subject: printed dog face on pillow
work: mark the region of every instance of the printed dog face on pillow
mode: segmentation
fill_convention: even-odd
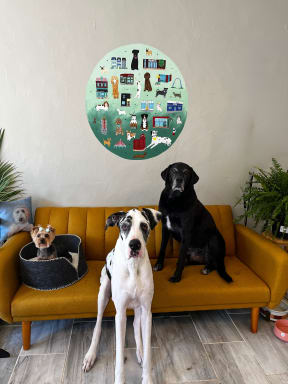
[[[55,237],[55,230],[51,225],[47,225],[47,226],[48,227],[44,228],[40,225],[36,226],[34,226],[31,231],[31,236],[34,243],[37,248],[49,248],[51,245]]]
[[[14,221],[15,224],[25,224],[28,222],[30,215],[30,213],[27,207],[18,207],[13,210],[13,214],[12,214]]]
[[[0,202],[0,242],[4,241],[8,238],[21,231],[25,231],[30,232],[33,226],[31,197],[28,197],[20,200],[4,202]]]

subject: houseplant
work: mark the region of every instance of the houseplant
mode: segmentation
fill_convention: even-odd
[[[0,157],[0,201],[11,201],[16,200],[22,195],[24,191],[19,185],[20,181],[21,173],[17,172],[15,166],[11,163],[7,161],[3,161]],[[5,129],[0,129],[0,155],[1,153],[1,149],[3,141]]]
[[[259,223],[263,223],[262,231],[269,231],[274,236],[284,239],[288,239],[288,234],[285,233],[285,227],[288,227],[288,172],[282,168],[278,161],[274,158],[272,158],[272,165],[268,171],[258,168],[252,173],[250,171],[250,177],[242,189],[242,195],[236,205],[243,202],[244,208],[244,214],[240,215],[238,220],[252,218],[256,227]]]

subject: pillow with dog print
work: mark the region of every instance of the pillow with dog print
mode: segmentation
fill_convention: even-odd
[[[0,202],[0,242],[3,243],[6,239],[10,237],[14,234],[21,231],[30,231],[32,228],[33,219],[32,221],[32,211],[31,196],[24,199],[8,202]]]

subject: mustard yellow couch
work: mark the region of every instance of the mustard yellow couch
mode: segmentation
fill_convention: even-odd
[[[253,231],[240,225],[233,225],[231,206],[222,206],[207,206],[226,242],[226,269],[235,282],[228,284],[222,280],[215,271],[206,277],[200,273],[201,266],[187,266],[184,270],[181,282],[174,285],[167,280],[174,272],[180,244],[171,240],[168,246],[164,269],[160,272],[154,272],[155,291],[152,306],[152,312],[170,312],[233,308],[251,308],[251,331],[256,332],[260,306],[273,307],[279,303],[288,285],[288,256],[282,249]],[[0,250],[0,317],[8,322],[22,322],[24,349],[30,349],[30,339],[31,321],[52,319],[96,317],[97,313],[97,298],[99,287],[100,273],[107,253],[114,247],[118,234],[118,228],[109,228],[105,233],[104,228],[106,217],[118,210],[128,210],[128,207],[90,208],[69,208],[45,207],[36,209],[35,223],[45,225],[50,224],[55,227],[58,234],[78,234],[82,240],[89,271],[79,282],[69,287],[54,291],[37,291],[23,285],[19,279],[19,270],[18,255],[21,248],[31,240],[28,233],[19,233],[10,238]],[[161,242],[161,225],[158,225],[151,234],[147,245],[152,264],[154,263],[159,251]],[[105,312],[106,316],[114,315],[115,309],[111,300]]]

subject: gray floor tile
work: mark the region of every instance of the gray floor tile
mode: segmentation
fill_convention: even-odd
[[[244,342],[235,343],[231,342],[232,343],[205,344],[205,348],[212,363],[217,375],[220,380],[221,384],[268,384],[264,373],[256,359],[253,352],[248,345]]]
[[[17,326],[1,326],[0,331],[0,347],[6,350],[10,353],[11,357],[17,357],[21,349],[22,345],[22,331],[21,327]]]
[[[71,330],[73,322],[73,320],[51,320],[49,321],[42,321],[32,322],[31,329],[31,346],[29,350],[25,351],[22,348],[21,355],[22,356],[37,354],[62,353],[66,353],[69,339],[71,334]]]
[[[7,384],[12,373],[14,367],[17,360],[17,357],[12,357],[8,358],[1,358],[0,361],[0,383],[3,384]]]
[[[65,361],[65,354],[52,354],[50,355],[20,356],[18,360],[13,373],[8,384],[61,384],[61,380]]]
[[[4,349],[10,353],[10,358],[0,358],[0,384],[7,384],[11,375],[16,362],[20,351],[22,346],[22,332],[21,327],[17,326],[4,325],[0,327],[0,347]]]
[[[280,341],[273,334],[273,323],[264,321],[260,316],[258,334],[250,333],[250,312],[245,314],[246,309],[240,310],[213,311],[185,313],[165,314],[153,315],[152,340],[152,352],[153,384],[274,384],[288,384],[288,344]],[[11,358],[0,360],[0,384],[7,384],[59,384],[90,384],[94,383],[109,384],[113,382],[115,354],[115,332],[114,317],[104,319],[102,326],[102,333],[98,358],[90,372],[85,374],[81,371],[83,358],[89,347],[96,319],[76,319],[72,328],[73,320],[48,321],[34,322],[32,326],[32,348],[28,351],[22,351],[18,360],[16,359],[22,347],[21,326],[0,325],[0,345],[12,354]],[[141,383],[142,368],[138,364],[136,356],[132,316],[127,319],[125,359],[126,384]],[[202,345],[199,334],[204,344]]]
[[[134,333],[133,320],[134,322],[134,316],[131,316],[127,317],[126,335],[125,346],[127,348],[136,348]],[[153,348],[158,346],[155,330],[155,329],[152,323],[151,340],[151,345]]]
[[[287,374],[275,375],[268,375],[267,377],[269,384],[287,384],[288,382],[288,372]]]
[[[230,318],[224,310],[216,310],[214,311],[202,311],[192,312],[191,316],[198,332],[202,342],[205,343],[230,342],[233,341],[243,341],[243,340]]]
[[[159,346],[159,354],[157,354],[157,369],[162,375],[163,383],[178,383],[202,380],[217,379],[213,368],[208,359],[205,351],[190,317],[173,317],[169,318],[158,318],[153,319],[156,331],[157,338]]]
[[[141,384],[142,380],[141,381],[142,371],[142,367],[138,364],[136,356],[136,348],[128,348],[130,349],[125,349],[124,353],[125,369],[126,384]],[[160,354],[158,348],[152,348],[152,370],[153,384],[162,384],[166,381],[164,381],[162,379],[161,373],[158,372],[157,356]]]
[[[124,350],[125,362],[125,366],[126,384],[141,384],[142,367],[138,364],[136,356],[136,350],[131,348]],[[166,373],[162,371],[163,365],[159,364],[159,360],[161,356],[159,348],[152,348],[152,374],[153,384],[177,384],[185,382],[180,381],[173,382],[167,377]],[[206,381],[200,380],[202,381],[197,381],[189,382],[185,381],[186,384],[220,384],[219,380],[212,380]]]
[[[102,330],[97,359],[94,365],[90,371],[85,374],[82,370],[82,363],[85,355],[88,350],[90,345],[95,324],[90,322],[80,322],[74,324],[70,344],[65,368],[64,381],[65,384],[86,384],[94,383],[109,384],[113,383],[114,373],[114,341],[115,337],[114,322],[108,321],[104,321],[102,324]],[[102,381],[98,381],[100,377]]]
[[[259,316],[259,323],[258,332],[254,334],[250,332],[250,315],[230,315],[238,329],[254,351],[257,359],[264,370],[266,375],[273,374],[280,374],[288,372],[288,344],[276,338],[273,332],[273,323],[265,320]]]

